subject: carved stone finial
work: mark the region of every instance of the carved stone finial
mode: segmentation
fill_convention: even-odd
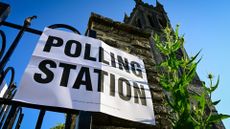
[[[128,19],[129,18],[127,14],[125,13],[124,17],[124,21],[125,23]]]
[[[128,16],[125,12],[124,14],[124,17],[127,18],[128,18]]]
[[[138,4],[141,4],[144,2],[142,0],[134,0],[138,6]]]
[[[161,7],[163,7],[163,5],[157,0],[156,1],[156,6]]]
[[[37,18],[37,16],[33,15],[35,16],[27,17],[24,21],[24,26],[26,27],[30,26],[32,20]]]

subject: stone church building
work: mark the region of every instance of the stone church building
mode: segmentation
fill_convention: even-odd
[[[155,33],[159,32],[167,26],[168,23],[170,27],[170,22],[166,12],[161,4],[157,2],[155,7],[139,0],[135,0],[136,4],[130,16],[124,15],[124,23],[120,22],[114,21],[113,20],[94,13],[91,14],[88,25],[88,29],[96,31],[96,38],[101,40],[111,46],[122,50],[139,57],[144,61],[148,79],[149,86],[151,90],[153,104],[156,122],[156,126],[150,126],[132,122],[124,120],[107,115],[99,113],[93,113],[92,118],[92,128],[95,129],[170,129],[170,124],[168,120],[167,109],[164,105],[163,91],[156,79],[157,70],[153,67],[162,60],[161,56],[154,47],[151,43],[151,32]],[[191,90],[199,90],[201,83],[197,75],[191,85]],[[212,128],[219,129],[224,129],[223,123],[219,125],[216,125]]]

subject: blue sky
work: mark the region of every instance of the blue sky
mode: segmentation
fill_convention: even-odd
[[[228,74],[230,73],[230,59],[229,55],[230,47],[229,37],[230,23],[229,7],[230,1],[226,0],[221,0],[217,1],[211,0],[195,0],[191,1],[185,0],[159,0],[164,6],[173,27],[174,26],[179,23],[181,25],[180,29],[180,33],[185,35],[185,40],[186,42],[185,47],[189,55],[191,56],[195,54],[201,49],[202,60],[199,65],[197,71],[201,79],[202,80],[207,81],[207,74],[211,72],[216,76],[220,75],[220,83],[219,87],[213,96],[213,100],[221,99],[221,101],[217,108],[220,113],[225,113],[230,114],[229,94],[230,88],[228,81],[230,79]],[[116,21],[122,21],[125,13],[130,14],[135,4],[133,0],[48,0],[2,0],[1,2],[9,3],[11,6],[11,12],[7,20],[7,21],[19,24],[23,24],[24,19],[29,16],[36,15],[39,17],[33,21],[31,27],[36,29],[43,30],[45,26],[47,26],[58,23],[62,23],[70,25],[78,29],[83,35],[87,27],[88,20],[91,12],[95,12],[99,14],[110,18]],[[14,66],[16,70],[16,78],[15,80],[19,85],[20,79],[31,56],[33,50],[38,40],[39,36],[33,34],[25,33],[10,61],[7,65]],[[34,128],[38,114],[37,110],[25,109],[26,114],[22,125],[22,129],[27,129]],[[51,113],[47,113],[42,128],[47,129],[59,122],[63,122],[64,118],[62,114]],[[17,32],[17,30],[4,27],[0,28],[5,31],[7,38],[7,47],[11,43]],[[224,122],[227,129],[230,129],[230,120],[225,120]],[[155,5],[155,0],[142,0],[145,2]]]

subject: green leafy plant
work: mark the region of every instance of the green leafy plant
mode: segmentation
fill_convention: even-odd
[[[189,89],[191,83],[194,79],[196,74],[196,69],[198,64],[201,59],[197,60],[198,56],[200,52],[198,52],[193,58],[189,58],[183,50],[184,40],[184,36],[179,36],[179,25],[177,25],[175,31],[168,27],[166,27],[161,35],[155,34],[153,38],[155,42],[156,47],[161,53],[165,59],[159,65],[160,72],[159,73],[159,82],[160,84],[166,92],[165,97],[167,101],[166,103],[171,109],[169,113],[170,120],[174,129],[183,129],[181,128],[190,129],[209,129],[215,123],[217,123],[224,119],[229,117],[229,115],[217,114],[212,109],[214,105],[219,104],[220,100],[213,102],[211,100],[211,96],[218,86],[219,82],[219,76],[216,83],[217,84],[213,84],[213,75],[209,73],[208,77],[210,81],[210,86],[206,87],[204,83],[199,87],[201,92],[196,92]],[[182,55],[180,57],[178,53],[179,49],[181,49]]]
[[[55,127],[49,128],[52,129],[64,129],[65,127],[65,125],[61,123],[58,123]]]

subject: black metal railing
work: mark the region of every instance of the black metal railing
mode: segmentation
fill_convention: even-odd
[[[91,129],[92,118],[90,112],[79,111],[71,109],[67,109],[58,107],[54,107],[38,105],[31,104],[19,102],[12,100],[17,90],[14,80],[15,71],[13,67],[7,67],[7,63],[14,52],[15,49],[19,43],[21,38],[23,37],[24,32],[31,33],[40,36],[42,33],[42,31],[28,27],[31,25],[31,21],[38,17],[34,16],[26,18],[23,25],[16,24],[5,21],[6,18],[9,13],[9,5],[0,2],[0,27],[4,26],[15,29],[19,31],[12,43],[7,51],[5,50],[6,46],[6,42],[7,42],[5,33],[1,29],[0,32],[1,39],[0,60],[0,85],[3,83],[5,79],[9,72],[11,72],[9,81],[8,85],[9,85],[3,97],[4,98],[0,98],[0,128],[6,129],[10,129],[14,127],[15,129],[19,129],[24,117],[22,107],[37,109],[41,110],[40,111],[36,124],[36,129],[40,129],[41,128],[46,111],[53,111],[67,114],[65,124],[65,129],[70,129],[72,121],[72,114],[78,114],[78,125],[76,125],[78,129]],[[54,24],[47,27],[54,29],[64,28],[71,31],[74,33],[81,34],[78,30],[71,26],[63,24]],[[96,32],[92,30],[87,30],[87,32],[85,35],[96,38]]]

